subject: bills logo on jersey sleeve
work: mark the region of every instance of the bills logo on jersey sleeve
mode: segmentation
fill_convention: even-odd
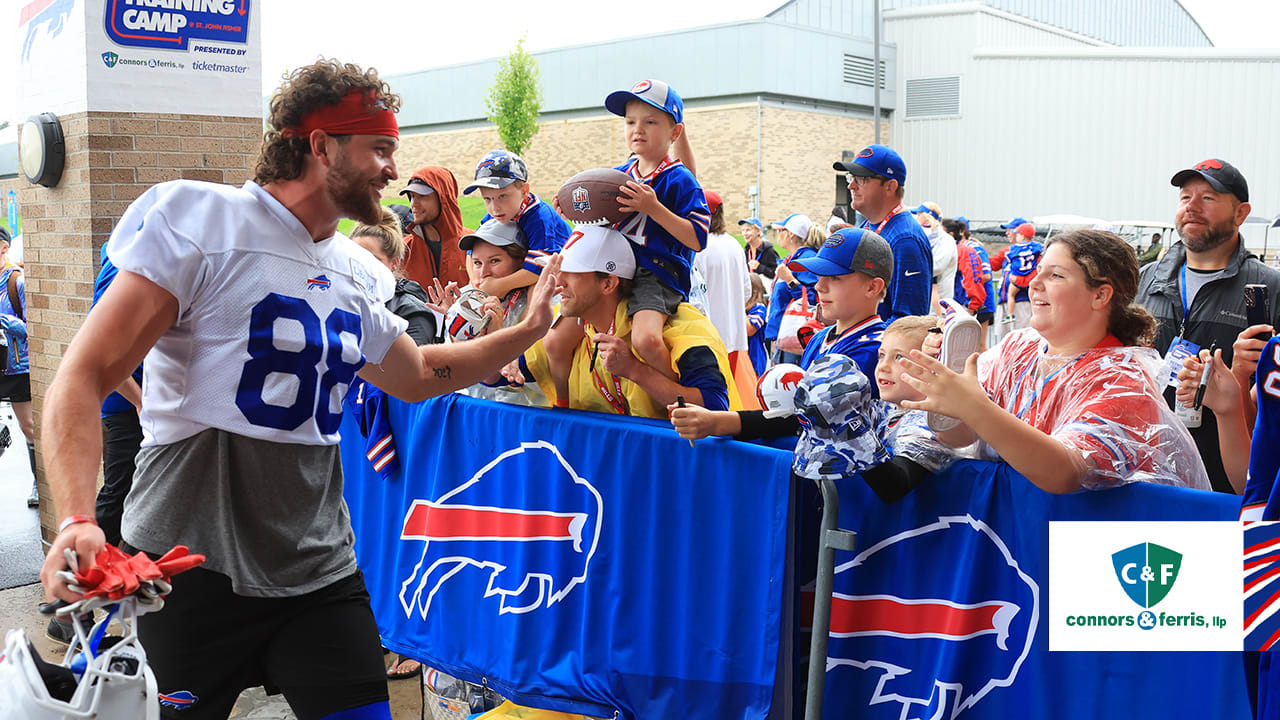
[[[416,499],[406,512],[399,536],[401,542],[423,543],[420,560],[400,586],[399,599],[407,618],[416,612],[425,620],[439,593],[465,592],[467,577],[450,580],[470,567],[488,575],[483,598],[497,596],[496,613],[525,613],[554,605],[585,580],[599,537],[603,506],[600,493],[565,460],[556,446],[544,441],[525,443],[498,456],[461,485],[434,499]]]
[[[193,706],[199,702],[199,698],[190,691],[182,690],[167,694],[161,693],[158,696],[160,705],[173,708],[184,709]]]
[[[828,684],[855,688],[851,695],[859,717],[901,719],[954,718],[978,705],[987,694],[1012,685],[1034,642],[1039,615],[1039,587],[1018,563],[1003,540],[985,523],[968,515],[939,518],[937,522],[888,537],[837,568],[827,666]],[[961,568],[968,582],[957,583],[951,574],[903,572],[920,566]],[[894,578],[893,587],[872,586],[861,578]],[[983,717],[980,708],[971,715]]]

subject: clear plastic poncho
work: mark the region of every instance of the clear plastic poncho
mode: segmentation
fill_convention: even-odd
[[[988,395],[1001,407],[1060,442],[1071,454],[1084,489],[1102,489],[1139,481],[1210,490],[1207,474],[1194,441],[1162,397],[1161,372],[1164,363],[1154,349],[1119,345],[1114,337],[1077,356],[1048,356],[1047,343],[1033,328],[1011,333],[1002,343],[979,357],[979,378]],[[1000,459],[984,441],[979,448],[984,459]]]

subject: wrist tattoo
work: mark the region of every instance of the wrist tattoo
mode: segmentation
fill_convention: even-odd
[[[451,366],[446,365],[442,367],[433,368],[434,376],[438,379],[449,379],[451,376]]]

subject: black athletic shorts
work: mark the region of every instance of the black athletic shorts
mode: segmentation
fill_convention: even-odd
[[[30,402],[32,398],[29,372],[11,375],[0,374],[0,401],[7,401],[17,403]]]
[[[315,720],[345,710],[368,707],[368,717],[390,717],[379,712],[389,701],[380,640],[361,571],[306,595],[283,598],[247,597],[233,594],[229,577],[199,567],[177,576],[162,611],[139,618],[139,635],[158,683],[162,717],[168,720],[226,719],[243,689],[262,685],[269,694],[283,693],[299,720]]]
[[[990,324],[994,319],[994,312],[979,312],[975,315],[975,319],[980,323]]]

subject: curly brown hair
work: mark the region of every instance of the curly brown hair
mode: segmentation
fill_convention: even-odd
[[[300,124],[305,115],[320,107],[336,104],[354,89],[372,92],[371,104],[380,102],[395,113],[400,109],[400,99],[379,76],[376,69],[365,70],[354,64],[345,64],[333,59],[322,59],[312,64],[298,69],[286,77],[284,83],[271,99],[268,117],[270,128],[265,134],[260,155],[255,167],[255,182],[262,185],[272,182],[296,179],[302,173],[305,156],[311,152],[309,138],[287,138],[282,135],[282,129]],[[345,142],[346,136],[338,136],[339,142]]]
[[[1087,284],[1093,289],[1107,283],[1113,290],[1108,328],[1109,332],[1125,345],[1151,346],[1155,332],[1155,320],[1145,308],[1134,303],[1139,283],[1139,266],[1135,250],[1120,237],[1110,232],[1091,229],[1082,229],[1058,235],[1047,243],[1046,248],[1059,243],[1070,248],[1073,259],[1083,270]]]

